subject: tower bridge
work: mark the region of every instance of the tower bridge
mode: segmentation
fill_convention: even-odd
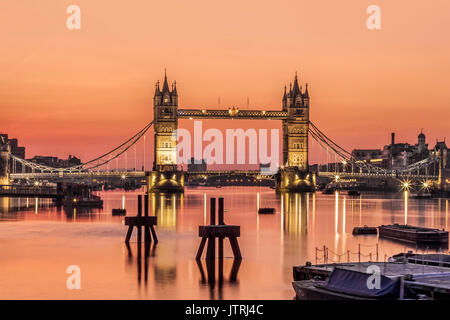
[[[337,172],[310,172],[308,160],[309,146],[309,138],[312,137],[318,145],[349,165],[353,171],[338,173],[342,177],[367,178],[393,177],[399,180],[406,179],[430,179],[442,183],[442,160],[434,155],[398,171],[389,170],[358,161],[348,152],[323,133],[309,118],[310,100],[307,83],[303,91],[296,75],[289,89],[285,86],[280,110],[241,110],[235,107],[223,110],[211,109],[179,109],[176,81],[170,85],[165,74],[163,84],[156,82],[153,106],[153,120],[131,138],[112,150],[94,159],[73,167],[65,168],[55,168],[30,162],[12,155],[7,142],[0,140],[0,185],[9,184],[10,179],[30,179],[55,180],[97,178],[111,179],[127,177],[147,179],[147,191],[176,192],[183,192],[186,179],[196,178],[200,175],[210,176],[229,175],[246,175],[264,179],[271,179],[275,181],[276,189],[282,192],[307,192],[315,190],[316,176],[335,177]],[[276,174],[264,173],[258,170],[228,171],[185,172],[179,169],[177,146],[172,137],[177,128],[179,119],[231,119],[280,120],[282,124],[282,164]],[[154,131],[154,155],[152,171],[108,171],[108,164],[117,159],[138,142],[153,125]],[[440,164],[439,177],[421,174],[420,170],[436,163]],[[23,168],[28,168],[32,172],[9,173],[9,161],[21,162]],[[99,170],[107,166],[106,170]]]
[[[176,141],[172,141],[172,135],[178,127],[178,119],[232,119],[281,120],[283,133],[283,167],[280,171],[276,184],[277,190],[282,191],[293,191],[302,192],[315,190],[312,177],[308,169],[308,141],[309,119],[309,96],[307,83],[305,91],[301,90],[296,73],[293,83],[287,92],[286,86],[283,97],[281,110],[240,110],[234,107],[227,110],[195,109],[178,109],[178,94],[175,81],[170,87],[165,73],[162,89],[159,82],[156,82],[154,100],[154,163],[148,187],[150,190],[181,191],[184,187],[184,174],[178,170]]]

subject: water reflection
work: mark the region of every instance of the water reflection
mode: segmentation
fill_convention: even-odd
[[[201,277],[200,283],[204,285],[208,284],[209,288],[210,299],[216,299],[215,294],[215,288],[217,282],[217,299],[223,299],[223,287],[225,282],[233,286],[235,286],[239,284],[237,277],[242,260],[240,259],[233,259],[233,261],[228,279],[229,280],[224,280],[224,259],[219,257],[218,262],[218,274],[216,279],[215,260],[205,260],[207,274],[206,278],[201,260],[196,260],[196,261]]]
[[[41,270],[40,278],[50,284],[45,290],[52,299],[67,298],[67,290],[57,282],[53,285],[55,274],[61,274],[61,267],[76,257],[79,264],[84,266],[91,276],[89,281],[95,290],[83,290],[82,299],[122,299],[126,298],[163,299],[218,299],[292,299],[292,266],[315,261],[315,248],[327,247],[329,251],[328,261],[347,261],[349,251],[351,261],[356,261],[359,244],[363,255],[375,254],[375,245],[378,244],[380,260],[406,250],[416,250],[399,243],[374,236],[352,236],[352,229],[356,226],[398,223],[448,229],[449,199],[416,199],[402,192],[390,195],[364,193],[358,198],[341,193],[326,195],[319,192],[307,194],[277,194],[269,188],[206,188],[187,188],[184,195],[166,194],[151,194],[148,201],[149,214],[158,216],[157,230],[160,241],[146,258],[144,244],[138,251],[136,242],[131,242],[129,250],[123,243],[126,231],[122,223],[123,217],[112,216],[111,209],[125,206],[128,216],[136,215],[136,197],[141,191],[133,192],[113,191],[101,192],[105,208],[86,212],[58,210],[49,199],[21,198],[0,198],[0,219],[18,219],[18,221],[0,222],[0,231],[3,240],[0,249],[3,259],[0,281],[4,293],[0,298],[38,298],[42,291],[41,282],[35,280],[35,273],[26,268],[33,258],[33,269]],[[220,195],[225,198],[225,222],[231,225],[241,225],[242,236],[239,240],[244,259],[241,264],[228,258],[233,253],[226,245],[222,267],[216,258],[214,272],[204,259],[200,265],[196,264],[195,255],[198,248],[198,226],[209,223],[209,198]],[[258,206],[276,208],[274,215],[257,215]]]
[[[294,237],[302,236],[306,236],[307,232],[307,228],[309,211],[309,203],[310,193],[282,193],[281,196],[281,219],[282,231],[288,235]],[[312,197],[313,203],[313,207],[315,211],[315,196]]]
[[[31,212],[37,215],[39,211],[43,211],[47,212],[50,208],[55,207],[51,199],[27,198],[20,198],[0,197],[0,220],[16,220],[23,219],[25,212]]]
[[[149,199],[153,214],[158,217],[158,226],[163,227],[169,229],[176,229],[177,225],[177,211],[182,209],[182,204],[184,200],[184,194],[172,194],[156,193],[152,193]]]
[[[155,257],[156,253],[156,242],[151,246],[146,244],[144,250],[144,263],[142,266],[142,248],[138,243],[136,263],[137,267],[137,279],[139,286],[142,281],[142,268],[144,272],[144,283],[146,288],[148,283],[149,259],[151,257]],[[133,266],[134,262],[132,250],[130,244],[126,243],[125,246],[127,250],[127,262],[129,266]],[[155,279],[156,277],[156,270],[155,272]]]

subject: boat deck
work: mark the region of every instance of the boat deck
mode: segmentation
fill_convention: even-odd
[[[421,295],[427,299],[450,299],[450,268],[441,266],[411,263],[393,262],[361,262],[359,263],[348,263],[296,266],[293,271],[294,279],[293,285],[298,298],[303,299],[352,299],[352,300],[361,298],[361,297],[345,295],[321,288],[320,284],[326,282],[332,272],[337,267],[346,270],[367,273],[372,273],[367,271],[369,266],[378,266],[382,275],[394,279],[403,278],[404,286],[413,291],[417,295],[415,299],[420,299]]]
[[[335,267],[337,267],[353,271],[365,272],[369,266],[375,265],[379,267],[382,275],[389,277],[396,277],[408,274],[414,275],[429,274],[446,273],[448,278],[450,289],[450,269],[445,267],[426,265],[421,265],[413,263],[387,262],[362,262],[358,263],[347,263],[327,264],[307,266],[294,266],[294,280],[302,280],[305,278],[298,277],[299,273],[308,273],[311,275],[327,276],[332,272]]]

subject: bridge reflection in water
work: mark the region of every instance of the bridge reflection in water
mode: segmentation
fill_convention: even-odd
[[[312,195],[313,204],[313,208],[315,208],[315,194],[305,193],[284,193],[280,195],[281,199],[281,221],[282,231],[290,235],[299,236],[306,235],[307,233],[308,218],[309,214],[310,196]]]
[[[100,192],[105,207],[97,213],[88,215],[77,212],[68,220],[63,208],[59,213],[50,200],[39,199],[31,198],[0,198],[0,219],[12,221],[0,222],[2,241],[1,251],[5,253],[30,247],[36,269],[49,271],[41,277],[51,283],[55,273],[72,255],[72,244],[81,264],[89,267],[94,276],[90,279],[99,291],[85,291],[86,298],[151,298],[158,299],[181,298],[218,299],[272,298],[289,299],[294,295],[290,289],[292,266],[315,261],[315,248],[329,248],[328,261],[348,261],[347,251],[351,251],[350,259],[356,262],[359,243],[363,254],[375,253],[375,245],[379,243],[379,260],[405,250],[405,245],[371,236],[360,237],[352,236],[352,227],[363,225],[378,226],[382,224],[401,223],[448,229],[449,199],[416,199],[408,193],[385,195],[365,193],[361,196],[352,197],[345,193],[325,194],[319,193],[291,194],[277,194],[270,188],[249,187],[199,188],[187,187],[185,194],[155,194],[149,196],[149,214],[158,216],[157,234],[160,241],[150,252],[150,256],[146,258],[142,244],[140,256],[133,238],[129,252],[123,242],[126,230],[122,224],[123,216],[112,216],[111,208],[125,207],[129,216],[136,215],[136,198],[143,190],[133,192],[115,191]],[[241,226],[242,235],[239,242],[244,259],[240,265],[233,262],[231,249],[225,245],[223,267],[215,260],[215,274],[203,259],[200,269],[195,260],[195,253],[199,246],[198,226],[209,223],[209,199],[213,197],[223,196],[225,200],[225,223]],[[7,262],[1,265],[5,270],[0,279],[7,289],[9,298],[28,298],[39,294],[42,288],[31,280],[36,275],[14,265],[27,266],[29,256],[4,256]],[[48,289],[53,298],[65,297],[65,292],[59,282]],[[274,207],[277,213],[270,215],[257,214],[257,207]],[[16,290],[20,287],[29,286],[26,292]],[[106,286],[111,280],[115,278],[115,283]]]
[[[177,225],[177,212],[183,208],[184,195],[177,193],[168,194],[162,193],[151,193],[149,197],[149,206],[152,210],[153,214],[157,217],[158,228],[172,229],[176,229]]]

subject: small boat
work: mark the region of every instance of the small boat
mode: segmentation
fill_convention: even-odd
[[[267,207],[263,208],[259,208],[258,210],[258,214],[274,214],[275,212],[275,208],[270,207]]]
[[[293,266],[293,280],[292,284],[296,294],[296,298],[300,300],[409,300],[446,300],[450,298],[450,274],[449,269],[441,266],[421,265],[405,262],[355,262],[324,264],[313,265],[308,261],[305,266]],[[374,274],[377,278],[378,285],[374,285]]]
[[[112,215],[125,215],[126,213],[126,209],[119,208],[115,208],[113,209],[112,210]]]
[[[430,199],[432,198],[432,194],[429,192],[417,192],[419,193],[415,193],[411,194],[411,197],[417,199]]]
[[[371,273],[335,267],[329,276],[327,280],[314,280],[294,281],[293,284],[297,299],[304,300],[371,300],[398,299],[400,296],[400,278],[390,278],[380,274],[380,288],[368,288],[369,279],[372,275]]]
[[[383,225],[379,226],[379,234],[381,238],[386,238],[410,243],[426,245],[430,245],[447,244],[448,246],[449,235],[448,231],[430,228],[421,227],[406,225],[392,224],[394,225]]]
[[[87,198],[77,197],[66,199],[64,203],[64,206],[69,207],[78,207],[97,208],[102,208],[103,206],[103,200],[99,199],[101,198],[97,196],[92,196],[91,198]]]
[[[366,225],[362,226],[364,227],[354,227],[353,230],[352,234],[355,235],[359,235],[376,234],[374,235],[378,234],[378,231],[376,227],[369,227]]]
[[[359,196],[362,194],[357,190],[349,190],[348,193],[349,196]]]
[[[333,189],[327,188],[323,190],[322,193],[325,194],[334,194],[335,190]]]

